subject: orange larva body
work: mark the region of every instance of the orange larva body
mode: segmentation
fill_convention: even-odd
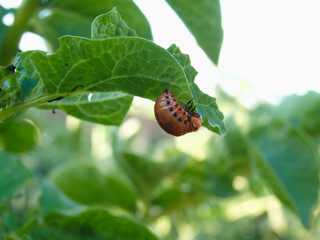
[[[175,136],[180,136],[185,134],[189,132],[197,131],[202,124],[202,120],[200,115],[191,111],[188,106],[182,107],[181,106],[174,97],[170,90],[166,89],[156,100],[154,109],[155,111],[155,116],[158,123],[162,129],[166,131],[166,132]]]

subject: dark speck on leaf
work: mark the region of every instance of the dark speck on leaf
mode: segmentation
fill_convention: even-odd
[[[65,97],[62,96],[58,97],[54,99],[47,101],[49,102],[58,101],[64,98]]]
[[[15,72],[16,67],[12,64],[7,67],[8,71],[9,71],[13,73]]]
[[[69,66],[69,64],[67,63],[64,64],[65,66]]]
[[[78,85],[74,87],[71,91],[72,92],[79,88],[80,87],[84,87],[84,85]]]

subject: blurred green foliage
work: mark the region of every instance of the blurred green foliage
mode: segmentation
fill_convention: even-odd
[[[55,239],[60,239],[60,234],[71,239],[79,239],[79,234],[96,239],[102,239],[115,233],[102,231],[99,225],[91,224],[91,221],[120,221],[134,231],[142,231],[136,221],[143,223],[162,239],[178,239],[190,233],[196,239],[315,239],[319,231],[319,216],[317,208],[319,149],[318,135],[308,134],[308,128],[296,121],[293,126],[291,115],[283,116],[275,122],[275,118],[263,119],[263,113],[256,115],[266,105],[262,104],[252,111],[240,110],[248,116],[247,127],[237,123],[239,110],[235,111],[227,119],[228,134],[224,137],[209,136],[204,147],[192,142],[198,149],[199,154],[191,154],[178,147],[174,138],[164,138],[155,141],[145,142],[147,134],[153,134],[155,123],[144,112],[153,111],[149,109],[137,111],[133,109],[121,128],[112,128],[79,121],[60,112],[53,114],[49,111],[29,110],[11,120],[28,121],[38,129],[37,143],[32,150],[19,155],[1,152],[1,190],[5,185],[7,190],[2,192],[1,217],[2,232],[16,239],[26,236],[42,239],[56,231]],[[129,121],[138,125],[143,122],[143,132],[138,126],[130,135],[126,134]],[[193,134],[199,134],[203,137],[208,136],[208,130]],[[8,177],[8,172],[16,172],[14,180]],[[146,240],[155,237],[146,231]],[[278,106],[272,106],[273,111],[278,111]],[[302,100],[307,96],[294,96]],[[120,229],[119,234],[128,234]],[[315,97],[320,98],[319,94],[312,93]],[[140,145],[142,149],[136,149]]]

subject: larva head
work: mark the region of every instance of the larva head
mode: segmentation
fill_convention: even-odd
[[[190,125],[189,130],[190,132],[197,131],[201,126],[203,122],[201,116],[197,113],[193,113],[190,120]]]

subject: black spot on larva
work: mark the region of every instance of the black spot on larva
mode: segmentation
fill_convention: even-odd
[[[171,97],[174,97],[174,95],[171,95]]]
[[[184,124],[188,123],[187,122],[187,120],[184,120]]]
[[[188,115],[187,121],[190,121],[191,119],[190,115],[189,117]]]
[[[169,105],[170,103],[170,101],[166,101],[166,104]]]
[[[185,115],[186,113],[184,110],[183,114]]]
[[[183,108],[180,106],[179,109],[180,110]]]
[[[165,96],[166,99],[169,99],[169,96]]]
[[[182,121],[182,117],[179,117],[178,119],[181,123]]]
[[[170,112],[171,111],[173,110],[173,107],[170,107],[168,108]]]
[[[174,101],[176,101],[176,99],[171,100]]]
[[[178,103],[174,105],[177,107],[180,105]]]
[[[175,118],[177,116],[177,112],[174,112],[173,115]]]

